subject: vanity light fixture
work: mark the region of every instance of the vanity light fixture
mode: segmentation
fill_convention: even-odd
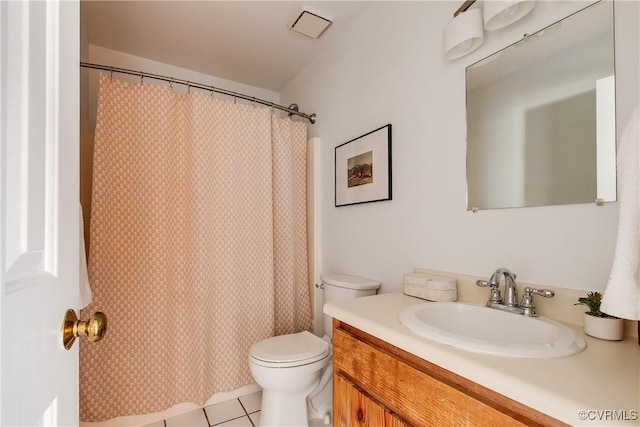
[[[535,4],[535,0],[493,1],[489,0],[485,0],[483,5],[484,19],[484,28],[488,31],[498,30],[507,26],[517,21],[529,13],[533,8]]]
[[[491,31],[503,28],[520,19],[530,12],[534,8],[535,0],[483,0],[483,9],[479,8],[469,9],[477,0],[466,0],[454,14],[454,18],[444,28],[444,55],[446,59],[452,60],[465,56],[480,47],[484,41],[484,29]],[[484,11],[484,26],[482,16]]]
[[[459,58],[468,54],[480,47],[484,41],[484,36],[481,10],[478,8],[467,10],[475,1],[467,1],[456,12],[453,19],[445,26],[444,33],[444,52],[445,58],[450,60]]]

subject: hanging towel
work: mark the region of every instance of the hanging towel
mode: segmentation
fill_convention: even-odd
[[[633,320],[640,320],[640,288],[638,282],[638,258],[640,254],[640,190],[639,107],[636,107],[622,135],[618,148],[617,162],[618,166],[618,181],[620,208],[617,240],[614,259],[609,280],[604,293],[601,305],[601,311],[621,318]]]
[[[86,307],[92,301],[92,294],[88,276],[86,257],[84,234],[84,228],[82,207],[80,204],[79,221],[79,284],[80,308]]]

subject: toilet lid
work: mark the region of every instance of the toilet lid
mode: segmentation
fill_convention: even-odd
[[[320,277],[322,282],[333,286],[343,288],[361,291],[378,289],[382,286],[380,282],[371,280],[365,278],[354,276],[338,273],[323,273]]]
[[[277,336],[263,340],[252,345],[250,351],[251,356],[264,362],[277,363],[304,362],[302,361],[312,362],[308,359],[319,359],[326,355],[329,351],[329,343],[307,331],[304,331],[299,333]]]

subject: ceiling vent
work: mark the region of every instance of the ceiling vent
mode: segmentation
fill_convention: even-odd
[[[312,38],[318,39],[333,22],[334,18],[322,14],[317,11],[305,7],[290,26],[291,30]]]

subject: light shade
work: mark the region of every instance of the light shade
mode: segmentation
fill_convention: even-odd
[[[535,0],[494,1],[486,0],[484,3],[484,28],[489,31],[498,30],[515,22],[523,17],[531,11],[535,4]]]
[[[468,54],[480,47],[484,40],[484,34],[482,20],[482,14],[480,9],[474,8],[466,11],[453,18],[445,27],[444,32],[444,54],[445,58],[450,60],[459,58]]]

